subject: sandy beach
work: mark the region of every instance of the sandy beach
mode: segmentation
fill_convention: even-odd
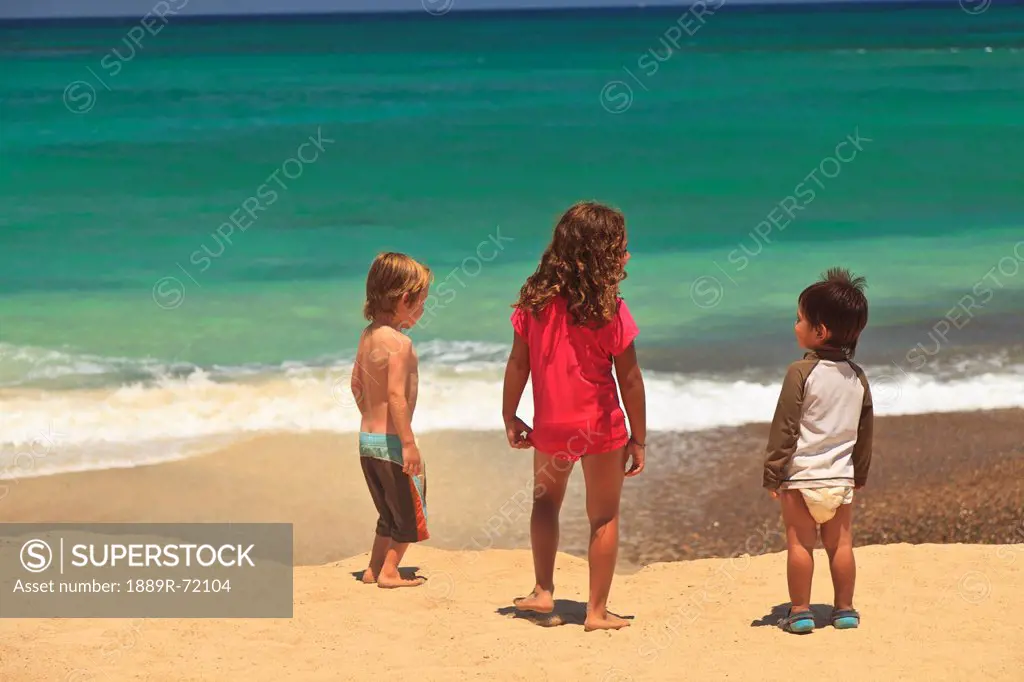
[[[1018,680],[1024,661],[1024,623],[1014,616],[1024,605],[1024,546],[898,545],[862,547],[858,551],[858,605],[864,618],[861,629],[841,632],[826,626],[806,636],[787,635],[774,626],[785,603],[784,554],[657,564],[615,580],[610,607],[634,623],[624,631],[585,633],[582,626],[587,574],[584,560],[560,555],[556,578],[558,606],[554,617],[518,618],[508,603],[527,586],[531,560],[528,551],[448,552],[418,545],[408,553],[408,564],[429,580],[422,588],[388,591],[360,584],[353,575],[364,566],[365,556],[295,571],[295,613],[291,620],[100,620],[0,621],[0,678],[20,682],[79,682],[107,680],[140,682],[259,681],[356,681],[381,677],[435,681],[470,679],[505,681],[591,679],[601,682],[695,679],[790,680],[795,669],[864,680]],[[820,621],[827,617],[831,593],[825,561],[818,561],[812,602]]]
[[[560,682],[735,681],[1024,682],[1024,134],[1024,2],[845,2],[612,0],[0,0],[0,682]],[[874,412],[870,477],[851,504],[859,630],[830,626],[834,598],[825,548],[817,545],[812,603],[819,628],[801,637],[776,627],[788,612],[787,540],[779,503],[762,486],[769,423],[794,384],[788,369],[811,349],[845,348],[867,378]],[[631,624],[620,631],[585,631],[590,531],[583,465],[573,469],[560,515],[554,614],[528,616],[512,606],[535,587],[530,527],[534,493],[533,451],[510,449],[503,431],[510,358],[525,342],[532,352],[517,412],[528,424],[585,428],[565,446],[597,458],[618,426],[603,417],[618,399],[647,451],[646,470],[623,484],[610,612]],[[798,381],[808,479],[822,483],[863,402],[844,367]],[[385,391],[390,422],[404,419],[391,394],[404,388],[427,479],[392,487],[388,462],[360,462],[358,428],[379,422]],[[406,590],[362,583],[379,520],[362,467],[415,543],[401,563]],[[415,346],[414,363],[368,335],[381,324],[402,332]],[[645,415],[630,388],[633,324]],[[515,322],[519,301],[548,311],[524,327]],[[608,326],[581,308],[611,308]]]
[[[438,432],[420,436],[428,473],[431,540],[410,550],[405,564],[428,581],[422,588],[389,592],[362,585],[353,576],[365,567],[375,516],[353,453],[354,435],[264,435],[197,458],[137,468],[84,472],[9,481],[0,516],[4,522],[91,522],[282,521],[294,523],[295,609],[291,620],[1,620],[0,625],[0,680],[23,682],[258,680],[364,680],[382,671],[426,680],[475,679],[517,680],[594,678],[602,682],[677,679],[684,665],[688,678],[788,680],[796,656],[805,668],[840,666],[844,676],[883,680],[1018,679],[1024,660],[1024,626],[1016,616],[1024,605],[1024,442],[1024,410],[996,411],[878,419],[873,473],[855,508],[858,579],[856,602],[865,619],[859,631],[841,632],[827,627],[806,638],[787,635],[773,626],[786,604],[784,544],[776,506],[759,487],[765,424],[701,432],[652,434],[647,472],[625,485],[620,566],[610,604],[613,611],[634,620],[622,633],[584,633],[586,523],[581,472],[575,471],[563,514],[562,550],[556,577],[557,617],[536,622],[514,615],[510,599],[529,589],[532,575],[528,541],[530,455],[509,450],[498,433]],[[819,550],[813,601],[824,624],[832,591],[823,553]]]

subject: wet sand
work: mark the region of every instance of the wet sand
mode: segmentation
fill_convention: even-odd
[[[867,486],[856,493],[854,508],[854,532],[856,545],[892,543],[1024,543],[1024,409],[876,418],[872,468]],[[760,485],[764,447],[769,425],[755,425],[719,432],[725,456],[719,463],[713,492],[703,498],[696,520],[669,558],[674,559],[735,555],[744,551],[745,544],[769,535],[768,552],[785,548],[777,504],[765,492],[752,489]],[[637,546],[640,560],[661,560],[663,552],[649,554]]]
[[[74,473],[5,482],[9,492],[0,502],[0,519],[6,522],[226,522],[281,521],[295,524],[295,563],[314,566],[368,551],[376,517],[358,465],[355,434],[262,435],[206,456],[138,468]],[[869,485],[856,495],[855,540],[858,545],[897,542],[920,543],[1024,543],[1024,410],[994,411],[880,418],[876,422],[875,455]],[[651,433],[646,472],[626,482],[623,495],[620,564],[625,573],[649,562],[777,551],[784,546],[776,503],[759,487],[767,424],[690,433]],[[528,548],[532,453],[509,450],[500,433],[440,432],[420,435],[428,476],[429,547],[457,550]],[[582,471],[576,466],[562,514],[562,551],[584,557],[588,538]]]

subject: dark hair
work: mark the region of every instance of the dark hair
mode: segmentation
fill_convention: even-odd
[[[812,327],[825,326],[829,334],[826,343],[829,347],[840,349],[852,358],[855,352],[858,339],[868,320],[868,303],[863,291],[866,285],[865,277],[854,277],[848,270],[840,268],[830,268],[819,280],[802,291],[797,302],[804,317]]]

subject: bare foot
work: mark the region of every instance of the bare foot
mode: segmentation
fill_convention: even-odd
[[[364,572],[362,576],[361,581],[365,584],[374,584],[378,581],[369,567]]]
[[[602,630],[615,630],[630,626],[630,622],[620,617],[605,613],[603,617],[593,614],[588,614],[585,621],[584,626],[585,631]]]
[[[545,590],[534,590],[528,597],[518,597],[513,600],[513,604],[517,609],[525,611],[531,611],[541,613],[551,613],[554,609],[554,602],[552,592]]]
[[[377,586],[381,588],[385,588],[389,589],[394,588],[419,586],[425,583],[425,579],[421,577],[410,579],[404,579],[399,576],[391,577],[380,576],[377,581]]]

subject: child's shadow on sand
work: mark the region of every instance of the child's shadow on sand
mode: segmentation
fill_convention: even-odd
[[[774,626],[778,627],[779,623],[788,615],[791,604],[789,602],[772,607],[771,612],[752,622],[750,627]],[[820,628],[829,624],[833,608],[831,605],[821,604],[813,604],[810,606],[815,622],[815,627]]]
[[[586,619],[586,603],[562,599],[555,599],[554,610],[548,614],[520,610],[513,606],[497,608],[496,613],[503,616],[526,620],[543,627],[552,627],[571,624],[583,626]],[[632,620],[635,616],[623,616],[616,614],[611,614],[627,620]]]
[[[402,579],[411,580],[420,577],[425,577],[418,574],[419,568],[418,566],[412,566],[408,567],[399,567],[399,572]],[[349,573],[357,581],[361,582],[365,569]]]

